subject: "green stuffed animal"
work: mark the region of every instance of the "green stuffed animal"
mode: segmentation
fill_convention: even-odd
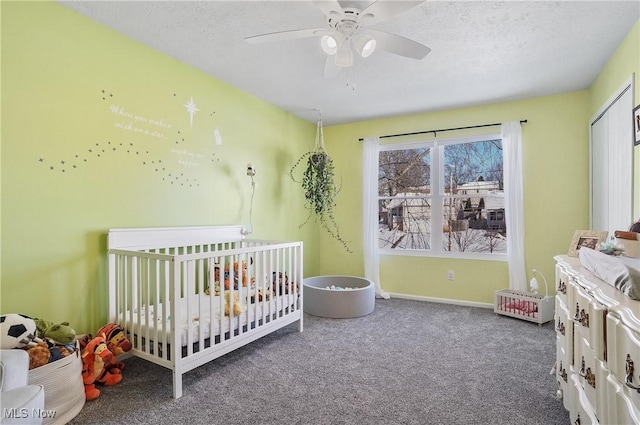
[[[38,335],[42,338],[48,338],[60,344],[67,344],[73,342],[76,336],[76,331],[69,326],[69,322],[62,322],[58,324],[41,319],[35,319]]]

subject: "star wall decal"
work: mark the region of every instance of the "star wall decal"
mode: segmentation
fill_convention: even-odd
[[[189,103],[182,105],[186,107],[188,112],[189,112],[190,118],[190,122],[191,128],[193,125],[193,117],[195,113],[200,110],[196,107],[196,106],[193,100],[193,96],[191,96]]]

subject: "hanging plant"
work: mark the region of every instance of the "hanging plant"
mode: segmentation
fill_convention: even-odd
[[[293,181],[300,183],[304,191],[305,199],[305,208],[309,210],[309,215],[305,221],[300,227],[304,226],[314,213],[321,225],[331,236],[343,245],[348,252],[352,252],[348,245],[340,236],[339,227],[335,218],[333,210],[336,204],[335,200],[340,190],[334,179],[334,163],[326,151],[323,134],[322,119],[320,118],[317,125],[315,144],[313,150],[305,153],[299,158],[290,171],[290,175]],[[306,162],[306,167],[300,180],[293,175],[298,166]]]

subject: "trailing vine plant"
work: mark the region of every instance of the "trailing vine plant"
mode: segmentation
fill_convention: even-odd
[[[323,134],[322,117],[318,121],[314,149],[303,154],[291,168],[290,175],[294,182],[301,184],[305,198],[305,208],[310,211],[308,217],[299,227],[304,226],[314,213],[317,220],[328,234],[340,243],[348,252],[352,252],[350,248],[340,235],[339,227],[334,215],[334,208],[336,204],[336,197],[341,189],[335,184],[334,165],[332,160],[326,151]],[[297,179],[294,174],[297,168],[303,163],[307,163],[301,179]]]

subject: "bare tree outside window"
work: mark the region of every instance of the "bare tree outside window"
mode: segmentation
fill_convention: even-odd
[[[422,250],[434,250],[432,242],[433,232],[441,232],[442,246],[437,249],[446,252],[493,253],[505,253],[507,248],[506,241],[506,226],[504,204],[504,185],[502,141],[498,139],[435,146],[430,142],[421,147],[408,149],[382,150],[379,154],[379,247],[387,249]],[[443,160],[440,169],[432,169],[432,155],[440,155]],[[439,176],[440,188],[431,187],[431,171]],[[435,218],[432,214],[433,202],[438,202],[440,214]]]

